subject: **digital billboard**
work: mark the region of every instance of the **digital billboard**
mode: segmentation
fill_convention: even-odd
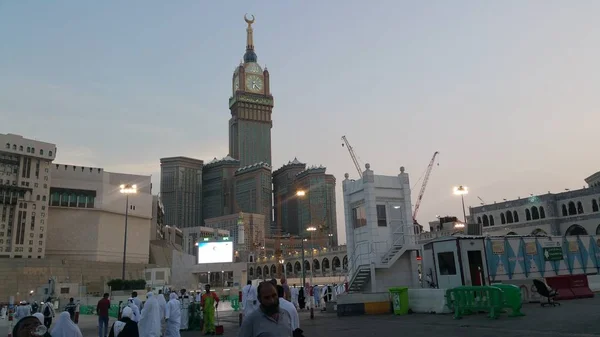
[[[230,241],[200,241],[198,244],[198,264],[213,263],[225,263],[233,261],[233,243]]]

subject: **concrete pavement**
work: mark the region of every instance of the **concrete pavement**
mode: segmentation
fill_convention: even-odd
[[[600,331],[598,327],[600,307],[600,298],[578,300],[561,302],[563,306],[542,308],[539,304],[526,304],[522,310],[527,316],[511,318],[504,314],[497,320],[488,319],[484,314],[467,316],[460,320],[454,320],[452,315],[440,315],[418,314],[403,316],[383,315],[377,316],[337,317],[336,314],[315,312],[315,320],[310,320],[308,311],[300,312],[301,324],[305,337],[363,337],[375,334],[386,336],[408,334],[412,337],[428,337],[435,336],[456,337],[542,337],[585,337],[600,336]],[[225,337],[237,336],[238,330],[238,313],[232,311],[220,312],[220,322],[225,328]],[[84,337],[97,337],[97,316],[82,316],[79,325]],[[9,331],[6,320],[0,320],[0,337]],[[181,332],[182,337],[201,336],[199,331]],[[110,326],[115,320],[111,319]]]

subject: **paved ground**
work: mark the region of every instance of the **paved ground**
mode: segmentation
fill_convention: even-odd
[[[458,337],[535,337],[539,336],[552,337],[581,337],[600,336],[600,296],[596,298],[562,302],[562,306],[541,308],[539,304],[526,304],[523,309],[526,317],[510,318],[504,315],[497,320],[488,319],[484,314],[468,316],[460,320],[454,320],[451,315],[439,315],[417,314],[405,316],[382,315],[378,316],[338,317],[334,314],[315,312],[315,320],[310,320],[308,312],[301,312],[301,326],[306,337],[363,337],[378,333],[387,336],[409,333],[411,337],[429,337],[433,336]],[[221,312],[220,317],[221,324],[225,327],[225,337],[236,336],[238,331],[238,312]],[[84,337],[97,337],[96,316],[82,316],[79,324]],[[7,322],[0,320],[0,336],[8,331]],[[199,331],[182,332],[181,337],[201,336]]]

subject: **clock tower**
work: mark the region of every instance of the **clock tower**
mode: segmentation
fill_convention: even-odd
[[[271,138],[273,98],[270,92],[270,86],[269,73],[265,67],[264,71],[257,62],[257,56],[254,50],[252,25],[255,20],[253,15],[251,20],[244,16],[247,26],[247,38],[246,51],[243,58],[243,62],[235,69],[232,79],[232,96],[229,100],[229,108],[231,112],[231,118],[229,122],[229,152],[232,157],[240,161],[240,168],[262,162],[272,166],[271,155]]]

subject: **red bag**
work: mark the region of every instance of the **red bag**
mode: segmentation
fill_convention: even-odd
[[[215,325],[215,334],[218,335],[223,335],[224,333],[224,326],[222,325],[220,325],[219,320],[218,311],[219,310],[215,309],[216,317],[217,321],[217,325]]]

